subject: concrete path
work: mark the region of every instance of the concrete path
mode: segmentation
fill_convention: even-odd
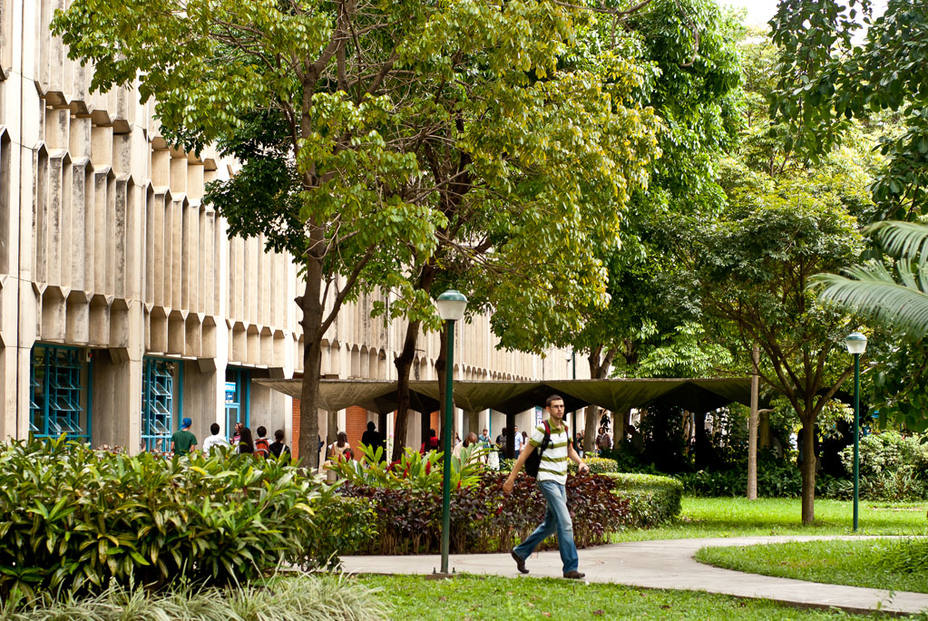
[[[878,610],[895,613],[914,613],[928,609],[928,594],[815,583],[798,580],[764,576],[716,568],[696,562],[692,557],[701,547],[747,545],[828,539],[860,539],[864,537],[790,536],[666,540],[621,543],[580,550],[580,570],[586,573],[586,581],[612,583],[648,588],[693,590],[744,597],[765,599],[806,607],[837,608],[856,613],[865,613]],[[365,556],[343,557],[344,571],[352,573],[407,574],[431,574],[440,567],[440,555],[418,556]],[[463,554],[450,556],[450,567],[454,572],[461,573],[519,577],[514,562],[508,554]],[[527,562],[531,577],[561,577],[561,565],[558,551],[535,553]]]

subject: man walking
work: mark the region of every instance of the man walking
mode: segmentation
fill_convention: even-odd
[[[578,571],[578,556],[573,536],[572,523],[566,502],[566,485],[568,458],[577,463],[580,474],[588,472],[588,467],[569,443],[568,431],[564,423],[565,407],[563,399],[560,395],[552,395],[547,398],[545,407],[550,438],[546,448],[540,457],[537,484],[546,500],[547,506],[544,520],[528,538],[512,550],[511,554],[520,573],[529,573],[524,562],[542,541],[552,534],[557,533],[560,554],[563,565],[563,577],[571,579],[581,579],[586,575]],[[503,486],[504,493],[511,493],[516,477],[531,454],[544,443],[545,427],[543,423],[534,429],[530,441],[517,460]]]

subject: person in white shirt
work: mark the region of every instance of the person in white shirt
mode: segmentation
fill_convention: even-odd
[[[220,434],[220,428],[219,424],[215,422],[211,424],[210,429],[211,435],[204,439],[203,446],[203,453],[208,456],[211,449],[215,446],[229,447],[229,444],[225,436]]]
[[[524,446],[522,434],[519,431],[517,426],[514,426],[514,458],[518,459]]]
[[[566,482],[568,471],[568,459],[577,463],[579,474],[586,474],[589,470],[587,464],[581,459],[569,442],[569,434],[564,420],[565,408],[563,397],[551,394],[546,401],[547,421],[534,430],[527,446],[517,460],[503,485],[503,492],[507,495],[511,493],[516,479],[532,452],[546,446],[540,457],[537,484],[545,499],[547,506],[544,520],[526,540],[510,551],[520,573],[528,573],[525,561],[539,544],[551,534],[557,533],[558,544],[563,566],[563,577],[570,579],[582,579],[586,575],[578,570],[578,555],[573,537],[572,520],[566,504]],[[547,434],[549,442],[544,442]]]

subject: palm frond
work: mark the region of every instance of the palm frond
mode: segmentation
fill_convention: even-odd
[[[874,235],[881,245],[893,256],[919,260],[920,265],[928,264],[928,225],[919,223],[900,221],[883,221],[872,224],[864,229],[866,233]]]
[[[871,263],[855,266],[847,271],[850,277],[833,274],[819,274],[813,277],[812,286],[820,290],[818,295],[820,300],[833,302],[862,314],[869,315],[887,323],[894,325],[916,336],[928,335],[928,294],[914,287],[909,287],[894,281],[892,274],[880,263]]]

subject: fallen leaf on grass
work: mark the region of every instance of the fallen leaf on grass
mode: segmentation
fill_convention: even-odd
[[[599,609],[592,612],[593,615],[601,616],[604,615],[604,610],[600,609]]]

